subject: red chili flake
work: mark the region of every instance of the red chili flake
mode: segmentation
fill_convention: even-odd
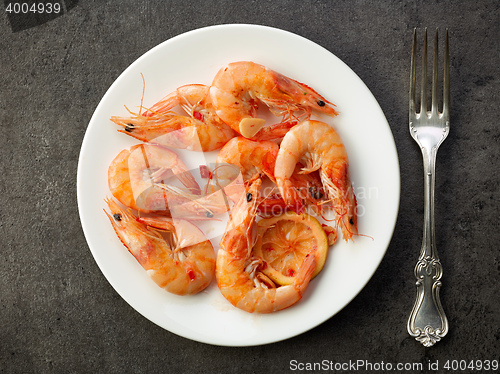
[[[201,178],[211,178],[211,173],[209,169],[206,165],[199,165],[200,173]]]
[[[193,117],[198,120],[203,121],[204,119],[204,115],[202,113],[195,111],[193,113]]]
[[[196,275],[194,271],[192,270],[188,270],[187,273],[191,281],[193,281],[196,277]]]
[[[295,270],[293,269],[288,269],[287,272],[287,276],[291,277],[295,275]]]

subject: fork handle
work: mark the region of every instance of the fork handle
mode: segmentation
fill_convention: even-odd
[[[436,159],[437,147],[422,147],[424,166],[424,224],[422,245],[419,258],[414,270],[416,280],[417,293],[414,306],[409,318],[407,327],[410,335],[414,337],[425,346],[429,347],[433,345],[446,335],[448,331],[448,322],[439,298],[439,291],[441,286],[442,268],[437,252],[435,244],[434,213],[435,163]]]

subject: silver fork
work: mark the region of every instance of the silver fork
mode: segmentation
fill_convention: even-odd
[[[439,298],[439,291],[441,286],[442,266],[439,259],[435,243],[434,212],[435,162],[438,148],[448,135],[449,131],[449,61],[448,30],[446,30],[444,59],[443,90],[443,105],[441,114],[438,110],[438,31],[436,30],[434,49],[431,110],[428,111],[426,95],[427,85],[427,30],[425,30],[422,58],[421,104],[419,114],[415,108],[415,89],[417,38],[416,28],[414,31],[411,64],[409,104],[409,127],[411,136],[419,145],[423,154],[424,176],[424,217],[423,240],[419,258],[414,270],[416,280],[417,294],[415,303],[407,324],[408,332],[426,347],[432,346],[446,335],[449,329],[448,322]]]

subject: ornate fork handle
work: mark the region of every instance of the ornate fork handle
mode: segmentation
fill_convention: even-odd
[[[422,146],[422,150],[424,161],[424,174],[425,178],[424,191],[424,227],[423,240],[420,255],[417,263],[415,267],[414,272],[416,278],[417,294],[416,300],[408,322],[408,331],[410,335],[414,337],[425,346],[429,347],[433,345],[448,333],[448,322],[439,298],[439,291],[441,286],[442,266],[440,262],[435,244],[434,215],[434,188],[435,178],[434,176],[437,145],[429,150]],[[443,140],[447,134],[443,134]]]

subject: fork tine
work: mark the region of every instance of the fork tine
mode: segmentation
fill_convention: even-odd
[[[410,81],[409,98],[409,110],[410,116],[415,116],[415,92],[416,70],[416,51],[417,45],[416,47],[417,40],[416,27],[414,30],[412,50],[411,61]]]
[[[436,29],[434,45],[433,67],[432,86],[431,90],[432,94],[432,104],[431,109],[432,115],[436,115],[438,110],[438,86],[437,88],[438,80],[438,29]]]
[[[421,86],[421,102],[420,115],[426,114],[427,110],[427,98],[426,94],[427,88],[427,28],[425,28],[424,37],[424,41],[422,57],[422,70],[421,75],[422,73]]]
[[[449,102],[450,98],[449,87],[449,44],[448,29],[446,29],[445,41],[444,64],[443,88],[443,115],[447,120],[449,117]]]

